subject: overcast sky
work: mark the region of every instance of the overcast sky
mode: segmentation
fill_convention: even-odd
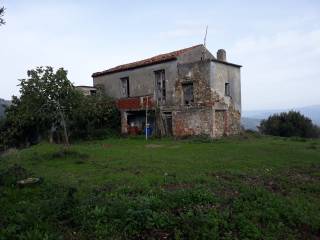
[[[164,1],[133,1],[108,1],[54,0],[50,1],[38,0],[0,0],[0,5],[6,8],[5,19],[7,24],[0,27],[0,98],[10,99],[13,94],[18,95],[18,79],[25,78],[27,70],[39,66],[49,65],[56,68],[63,67],[68,70],[69,79],[76,85],[92,85],[91,74],[117,65],[190,46],[202,43],[206,25],[208,25],[207,47],[214,55],[219,48],[226,48],[228,61],[242,65],[242,106],[244,110],[289,108],[320,104],[320,0],[256,1],[194,1]]]

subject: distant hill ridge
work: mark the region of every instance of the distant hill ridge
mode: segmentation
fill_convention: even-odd
[[[320,126],[320,105],[311,105],[313,106],[308,106],[299,108],[283,109],[263,110],[243,111],[242,113],[242,117],[241,122],[245,129],[248,129],[257,130],[257,126],[259,125],[261,120],[267,118],[271,115],[276,113],[287,112],[291,110],[298,111],[302,114],[309,118],[313,121],[313,123]]]

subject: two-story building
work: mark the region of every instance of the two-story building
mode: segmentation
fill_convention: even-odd
[[[155,133],[161,135],[172,135],[178,137],[194,135],[206,135],[214,138],[226,135],[232,135],[240,133],[241,99],[240,74],[240,65],[227,62],[225,49],[218,50],[216,57],[207,50],[203,44],[168,53],[155,56],[144,60],[122,65],[92,74],[94,87],[102,89],[106,95],[116,99],[118,108],[121,112],[121,125],[122,133],[137,133],[143,130],[147,123],[153,128]]]

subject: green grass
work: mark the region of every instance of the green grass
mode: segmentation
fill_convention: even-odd
[[[176,141],[168,139],[146,141],[142,138],[125,139],[117,138],[96,141],[75,143],[68,151],[63,151],[61,146],[44,143],[25,149],[3,155],[0,159],[0,169],[4,180],[7,176],[6,170],[16,164],[26,169],[28,176],[43,177],[43,183],[30,188],[17,188],[12,180],[0,184],[0,216],[0,239],[199,239],[318,239],[320,233],[320,140],[293,139],[251,136],[210,141],[203,139],[184,140]]]

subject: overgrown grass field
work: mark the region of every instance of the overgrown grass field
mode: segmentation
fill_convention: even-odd
[[[174,140],[168,139],[146,141],[142,138],[125,139],[119,138],[75,143],[67,151],[60,146],[44,143],[17,151],[12,150],[2,155],[0,161],[0,239],[201,239],[320,239],[320,140],[310,140],[250,136],[209,141],[205,139]],[[16,185],[16,181],[30,176],[41,177],[42,182],[34,186],[21,188]]]

